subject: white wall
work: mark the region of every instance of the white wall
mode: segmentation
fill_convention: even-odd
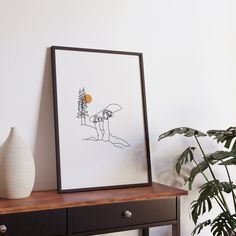
[[[53,45],[109,49],[128,51],[139,51],[144,53],[145,74],[150,136],[152,151],[153,179],[171,184],[167,179],[165,171],[169,173],[174,155],[181,151],[185,141],[176,139],[157,143],[158,135],[168,129],[178,126],[189,126],[204,130],[215,128],[225,128],[235,124],[236,111],[235,107],[236,95],[235,91],[236,85],[236,17],[235,13],[236,4],[235,0],[148,0],[102,0],[98,1],[86,0],[20,0],[0,1],[0,145],[5,140],[11,126],[18,127],[23,137],[30,147],[34,155],[36,164],[36,177],[35,190],[56,188],[55,157],[52,100],[50,54],[48,48]],[[192,192],[189,197],[183,198],[182,217],[182,236],[189,236],[193,226],[189,218],[189,208],[188,204],[194,197]],[[152,236],[158,232],[160,236],[170,236],[170,227],[165,227],[159,230],[151,230]],[[117,235],[137,235],[137,231],[122,233]]]

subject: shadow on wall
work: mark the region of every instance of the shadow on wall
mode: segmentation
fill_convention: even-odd
[[[178,143],[172,143],[169,149],[169,145],[159,145],[157,148],[157,144],[155,142],[151,143],[151,148],[153,155],[152,169],[154,174],[154,179],[161,183],[171,186],[188,190],[188,184],[186,184],[186,181],[190,175],[191,170],[192,170],[195,165],[192,163],[187,163],[184,165],[182,165],[181,170],[179,176],[177,173],[175,169],[176,161],[179,156],[183,151],[186,147],[186,143],[180,140]],[[199,189],[199,188],[204,182],[202,178],[197,177],[194,182],[195,183],[193,187],[195,189]],[[197,153],[197,155],[201,155],[201,153]]]
[[[42,87],[40,104],[39,109],[39,113],[37,125],[36,134],[34,153],[36,170],[36,174],[34,190],[41,190],[56,189],[56,169],[55,146],[54,128],[53,105],[53,98],[51,69],[50,48],[48,48],[46,52],[45,66],[44,71]]]
[[[185,183],[185,181],[189,175],[191,169],[187,166],[183,167],[181,172],[180,175],[177,175],[177,174],[174,169],[174,168],[169,167],[161,169],[161,170],[157,175],[157,179],[161,182],[171,186],[179,188],[183,188]]]
[[[180,176],[178,175],[177,174],[174,167],[175,163],[175,158],[173,158],[176,154],[173,147],[172,148],[173,150],[166,149],[169,151],[167,153],[161,149],[161,146],[158,146],[156,141],[152,142],[150,142],[150,146],[152,155],[152,161],[153,179],[160,183],[179,188],[186,188],[186,186],[184,186],[186,178],[187,178],[190,172],[190,168],[187,164],[183,169],[183,171],[181,171]]]

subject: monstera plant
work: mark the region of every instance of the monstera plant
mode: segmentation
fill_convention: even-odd
[[[210,130],[205,133],[191,128],[184,127],[176,128],[164,133],[159,136],[159,140],[179,134],[194,139],[196,146],[189,146],[176,158],[175,169],[179,176],[183,167],[189,163],[192,163],[189,175],[186,179],[186,183],[190,191],[197,175],[202,175],[204,182],[200,187],[198,198],[191,203],[191,213],[192,219],[195,225],[192,235],[197,235],[206,227],[210,227],[211,231],[214,236],[223,236],[236,235],[236,196],[234,190],[236,187],[232,181],[229,169],[229,165],[236,165],[236,127],[231,127],[225,130]],[[218,143],[223,143],[225,148],[221,151],[217,151],[209,154],[204,151],[200,143],[200,139],[207,136],[216,139]],[[218,165],[223,168],[227,177],[227,181],[222,181],[217,177],[213,165]],[[218,205],[220,210],[220,214],[214,218],[210,213],[214,204]],[[208,219],[201,222],[200,216],[208,214]],[[199,148],[201,154],[199,158],[196,154],[195,148]]]

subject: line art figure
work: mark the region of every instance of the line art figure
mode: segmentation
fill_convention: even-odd
[[[81,126],[85,126],[91,128],[95,130],[95,135],[84,139],[85,140],[90,141],[105,142],[109,142],[115,146],[115,147],[122,148],[130,147],[129,143],[123,139],[112,134],[111,130],[110,129],[110,125],[111,119],[114,119],[115,115],[117,112],[123,110],[122,106],[119,105],[115,103],[112,103],[108,105],[103,109],[91,116],[89,116],[88,111],[88,103],[92,103],[92,99],[91,95],[87,94],[84,88],[79,90],[78,103],[78,107],[77,118],[80,118],[81,122]],[[88,117],[88,122],[87,120]]]

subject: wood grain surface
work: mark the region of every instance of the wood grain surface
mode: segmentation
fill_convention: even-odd
[[[16,200],[0,199],[0,214],[7,214],[12,213],[25,212],[54,209],[69,208],[79,206],[108,204],[113,203],[134,201],[164,198],[179,196],[183,195],[187,195],[187,191],[179,189],[156,183],[154,183],[150,186],[144,187],[127,188],[107,190],[91,191],[86,192],[68,193],[58,194],[56,190],[45,191],[41,191],[33,192],[30,197]]]

